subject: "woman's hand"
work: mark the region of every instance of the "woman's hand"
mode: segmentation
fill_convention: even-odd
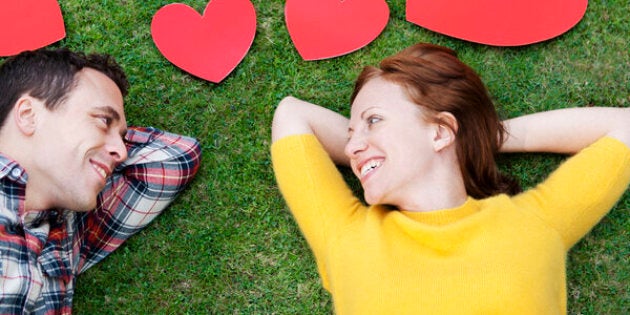
[[[314,134],[318,139],[335,163],[347,166],[349,162],[348,158],[344,153],[344,148],[347,142],[348,126],[348,119],[340,114],[320,106],[298,99],[294,97],[288,96],[281,101],[275,110],[272,126],[272,141],[274,142],[282,138],[293,135],[304,134]]]

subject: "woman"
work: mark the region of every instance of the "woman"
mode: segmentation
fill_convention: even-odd
[[[272,157],[278,183],[282,193],[314,253],[324,287],[331,293],[337,314],[566,314],[565,258],[568,250],[608,212],[628,186],[630,179],[630,110],[623,108],[574,108],[540,113],[500,122],[480,78],[449,49],[429,44],[418,44],[382,61],[380,68],[367,67],[358,78],[353,95],[350,120],[322,107],[290,97],[285,98],[276,109],[272,129]],[[521,194],[514,182],[499,173],[493,158],[497,152],[537,152],[578,153],[564,163],[540,185]],[[362,185],[367,206],[360,201],[345,184],[334,163],[350,166]]]

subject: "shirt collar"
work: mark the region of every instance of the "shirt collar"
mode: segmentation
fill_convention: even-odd
[[[0,179],[8,178],[14,182],[18,182],[24,185],[26,184],[28,177],[26,172],[17,162],[6,156],[2,153],[0,153]]]

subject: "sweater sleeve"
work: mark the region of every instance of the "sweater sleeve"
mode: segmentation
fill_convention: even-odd
[[[326,287],[325,260],[324,254],[327,248],[327,243],[353,213],[364,207],[348,186],[332,161],[314,135],[295,135],[283,138],[275,142],[271,147],[272,161],[277,182],[280,190],[288,206],[315,255],[319,269]]]
[[[606,136],[594,143],[566,161],[543,182],[534,188],[516,197],[515,201],[522,207],[532,211],[561,235],[567,250],[574,245],[596,225],[615,204],[626,190],[630,181],[630,149],[618,140]]]

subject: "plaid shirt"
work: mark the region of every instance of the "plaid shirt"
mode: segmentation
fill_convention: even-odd
[[[129,158],[117,168],[98,197],[96,209],[89,212],[80,212],[58,209],[26,212],[24,208],[25,191],[28,175],[16,162],[0,154],[0,284],[0,314],[71,314],[75,277],[107,256],[132,235],[142,229],[158,215],[194,177],[200,162],[200,148],[197,140],[149,128],[130,128],[126,140]]]

